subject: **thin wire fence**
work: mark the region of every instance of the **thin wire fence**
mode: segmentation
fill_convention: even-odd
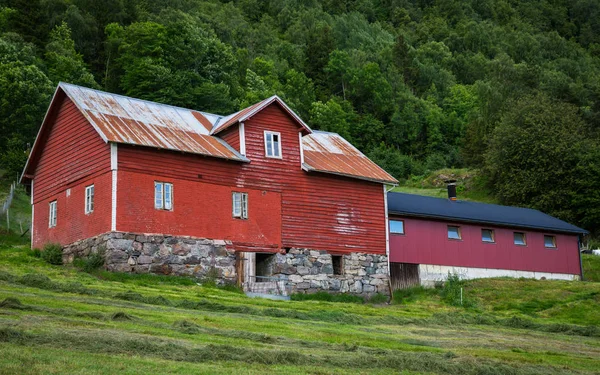
[[[3,231],[15,233],[23,236],[30,231],[31,221],[31,216],[28,210],[24,209],[22,199],[17,196],[20,191],[19,189],[24,189],[15,182],[13,182],[10,186],[8,194],[0,203],[0,232]]]
[[[14,192],[16,188],[16,184],[14,181],[10,186],[10,190],[9,194],[6,198],[2,205],[2,207],[0,211],[0,215],[5,214],[9,209],[12,202],[12,200],[14,196]]]

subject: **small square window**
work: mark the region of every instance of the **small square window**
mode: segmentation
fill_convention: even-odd
[[[525,246],[526,244],[526,238],[525,233],[521,232],[514,232],[514,244],[516,245]]]
[[[265,156],[273,158],[282,158],[281,147],[281,140],[280,133],[276,132],[266,131],[264,132],[265,142]]]
[[[332,259],[333,273],[335,275],[342,275],[343,273],[343,256],[339,255],[332,255]]]
[[[389,223],[390,229],[390,233],[397,234],[404,234],[404,221],[400,220],[390,220]]]
[[[57,202],[56,200],[49,203],[49,228],[51,228],[56,227],[57,223]]]
[[[448,239],[460,240],[462,239],[461,234],[460,227],[458,226],[448,226]]]
[[[173,206],[173,184],[171,183],[159,182],[155,182],[155,208],[163,210],[172,210]]]
[[[544,244],[546,248],[556,248],[556,240],[555,236],[549,235],[544,235]]]
[[[85,188],[85,213],[88,214],[92,213],[94,210],[94,185],[92,185]]]
[[[494,230],[488,229],[482,229],[481,234],[482,232],[482,242],[491,243],[495,243],[495,235]]]
[[[248,219],[248,193],[232,192],[232,216],[235,218]]]

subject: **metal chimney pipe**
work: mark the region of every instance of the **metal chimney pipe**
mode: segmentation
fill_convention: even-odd
[[[457,200],[456,185],[456,180],[449,180],[445,182],[447,183],[448,200],[455,201]]]

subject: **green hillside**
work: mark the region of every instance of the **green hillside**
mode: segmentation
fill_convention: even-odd
[[[478,169],[495,201],[536,208],[595,232],[600,231],[600,162],[600,3],[596,0],[321,0],[184,0],[170,1],[148,0],[0,0],[0,168],[13,175],[21,170],[57,83],[63,81],[144,99],[226,115],[277,94],[313,128],[340,133],[402,182],[444,168]]]
[[[447,198],[447,180],[456,180],[457,197],[462,200],[469,200],[487,203],[499,203],[497,199],[487,185],[485,178],[479,170],[475,169],[442,169],[420,176],[416,176],[404,181],[392,191],[443,198]]]
[[[600,366],[600,322],[597,310],[600,303],[600,284],[502,279],[473,281],[463,284],[465,307],[460,307],[442,290],[413,290],[397,294],[393,305],[307,301],[274,301],[248,298],[234,290],[229,291],[209,286],[199,286],[189,279],[156,276],[85,273],[69,266],[49,266],[22,245],[8,244],[5,238],[0,243],[0,374],[90,373],[95,374],[199,373],[222,374],[343,374],[347,373],[376,374],[391,373],[414,374],[594,374]]]

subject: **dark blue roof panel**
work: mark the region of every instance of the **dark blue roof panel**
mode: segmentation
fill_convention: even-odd
[[[588,232],[584,230],[566,222],[533,209],[465,201],[452,201],[448,199],[438,198],[402,193],[389,192],[388,197],[388,212],[392,214],[442,219],[456,221],[483,223],[504,226],[535,229],[555,232],[576,233],[581,234]]]

